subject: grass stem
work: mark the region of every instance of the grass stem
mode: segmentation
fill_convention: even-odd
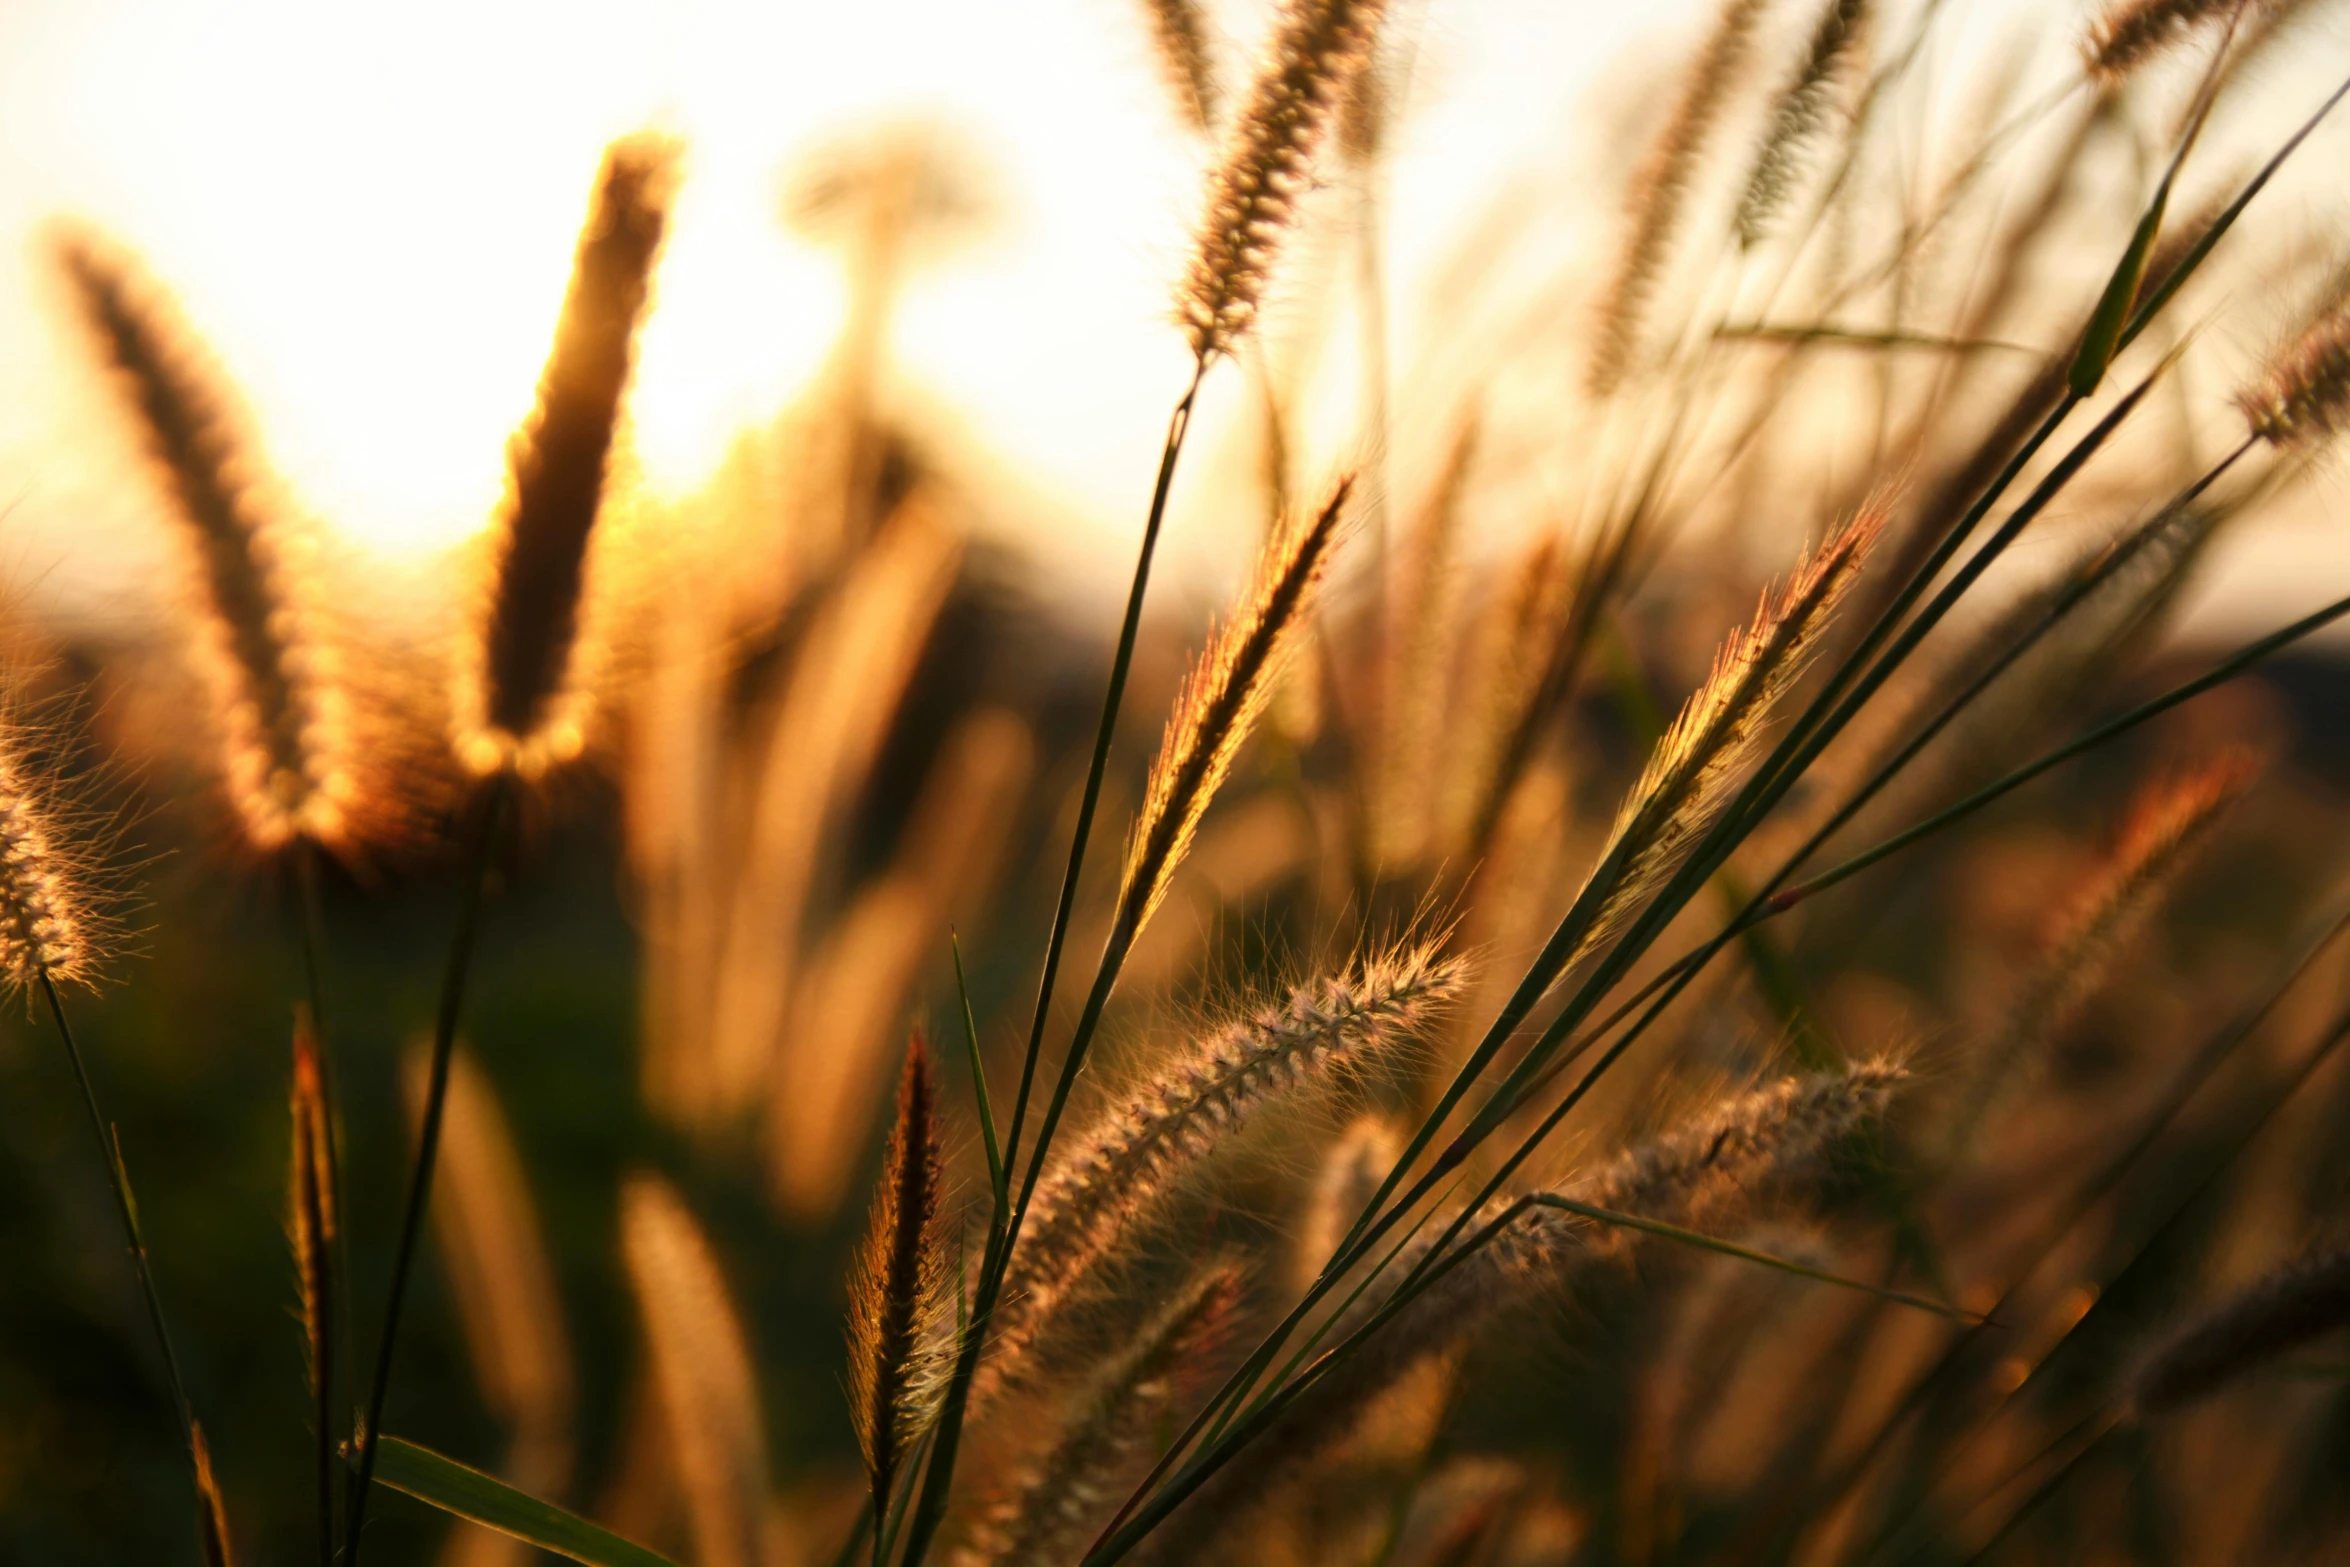
[[[356,1435],[358,1453],[346,1503],[345,1563],[356,1567],[401,1313],[429,1196],[447,1095],[451,1060],[485,892],[512,781],[510,771],[494,774],[481,790],[462,874],[459,915],[439,996],[429,1082],[423,1109],[418,1146],[406,1200],[366,1412]]]

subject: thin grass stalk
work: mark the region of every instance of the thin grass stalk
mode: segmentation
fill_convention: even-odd
[[[1475,1258],[1494,1263],[1496,1242],[1511,1243],[1517,1221],[1546,1207],[1546,1194],[1534,1193],[1495,1205],[1487,1192],[1471,1203],[1451,1231],[1476,1221],[1477,1230],[1464,1244],[1448,1249],[1442,1240],[1429,1247],[1407,1279],[1339,1341],[1294,1377],[1285,1379],[1231,1421],[1221,1434],[1144,1502],[1140,1489],[1084,1557],[1085,1567],[1106,1567],[1124,1555],[1228,1461],[1406,1309]],[[1591,1191],[1620,1202],[1700,1203],[1717,1160],[1777,1159],[1783,1151],[1777,1133],[1792,1134],[1785,1150],[1800,1156],[1817,1149],[1833,1127],[1850,1128],[1831,1114],[1806,1120],[1804,1112],[1819,1108],[1813,1085],[1793,1084],[1789,1093],[1765,1093],[1734,1103],[1704,1135],[1677,1134],[1617,1161],[1586,1184]],[[1860,1088],[1848,1107],[1880,1104],[1888,1068],[1860,1068],[1849,1079]],[[1766,1121],[1740,1126],[1749,1106],[1778,1106],[1789,1125],[1775,1129]],[[1558,1251],[1558,1242],[1536,1239],[1517,1247],[1539,1261]],[[1525,1266],[1525,1258],[1500,1257],[1497,1267]],[[1571,1214],[1569,1222],[1578,1227],[1592,1222],[1587,1214]],[[1821,1091],[1835,1093],[1834,1078],[1819,1080]],[[1473,1298],[1491,1293],[1480,1285],[1470,1288]],[[1447,1323],[1457,1321],[1460,1311],[1446,1309]],[[1417,1353],[1420,1346],[1408,1342],[1404,1353]]]
[[[440,988],[428,1083],[422,1110],[417,1149],[407,1193],[364,1419],[356,1434],[356,1459],[346,1489],[345,1567],[356,1567],[402,1310],[429,1196],[447,1099],[451,1062],[490,869],[500,838],[513,774],[502,770],[492,775],[479,791],[476,817],[462,873],[458,918]]]
[[[234,1567],[234,1554],[224,1498],[213,1470],[209,1446],[199,1422],[190,1422],[190,1444],[198,1501],[198,1528],[200,1553],[207,1567]]]
[[[1001,1148],[1006,1170],[1014,1168],[1076,894],[1139,629],[1141,612],[1173,476],[1208,362],[1202,356],[1172,414],[1117,641],[1066,867],[1057,901],[1011,1117]],[[953,1372],[943,1398],[933,1450],[909,1527],[904,1562],[921,1564],[943,1520],[960,1444],[963,1416],[1018,1225],[1019,1209],[1015,1206],[995,1216]],[[1047,1150],[1041,1136],[1031,1161],[1030,1183]]]
[[[196,1425],[151,1268],[128,1175],[121,1157],[118,1138],[110,1133],[54,980],[45,966],[37,969],[34,977],[68,1057],[105,1167],[129,1254],[133,1262],[151,1328],[161,1354],[185,1452],[201,1496],[208,1477],[208,1459],[199,1469]]]

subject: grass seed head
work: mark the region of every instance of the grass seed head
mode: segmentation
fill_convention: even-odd
[[[1296,217],[1297,204],[1310,182],[1312,160],[1351,75],[1363,66],[1375,41],[1383,7],[1380,0],[1284,0],[1270,49],[1211,183],[1207,208],[1179,297],[1179,312],[1195,354],[1202,363],[1231,351],[1253,323],[1279,246]]]
[[[1800,677],[1881,531],[1890,506],[1879,498],[1862,507],[1838,534],[1800,566],[1781,593],[1766,596],[1754,622],[1723,645],[1708,680],[1690,697],[1655,748],[1640,780],[1627,796],[1595,875],[1611,877],[1575,956],[1593,952],[1681,864],[1727,803],[1780,697]]]
[[[45,977],[55,983],[87,982],[94,976],[98,923],[77,871],[75,848],[41,794],[27,766],[7,734],[0,734],[0,976],[16,988],[28,989]]]
[[[458,694],[458,753],[469,769],[484,774],[511,767],[530,775],[574,755],[582,747],[589,700],[582,677],[582,609],[591,532],[605,503],[609,463],[620,423],[638,324],[644,314],[675,183],[676,148],[665,139],[637,135],[608,148],[579,244],[554,343],[540,381],[535,412],[510,444],[510,488],[496,541],[495,577],[488,608]]]
[[[1218,100],[1208,21],[1198,0],[1145,0],[1161,72],[1187,127],[1203,135],[1212,131]]]
[[[2210,1395],[2238,1377],[2324,1333],[2350,1323],[2350,1245],[2317,1250],[2266,1275],[2229,1300],[2182,1325],[2141,1363],[2131,1386],[2131,1404],[2148,1415],[2173,1410]]]
[[[849,1304],[849,1389],[852,1419],[865,1462],[877,1519],[886,1509],[893,1479],[929,1412],[928,1393],[938,1379],[924,1373],[922,1362],[942,1341],[937,1329],[948,1305],[949,1271],[939,1215],[942,1177],[934,1075],[923,1034],[918,1029],[910,1038],[882,1175],[867,1233],[852,1269]]]
[[[1236,1020],[1162,1067],[1070,1144],[1039,1183],[1006,1279],[989,1373],[991,1381],[1027,1379],[1042,1373],[1030,1353],[1058,1306],[1077,1290],[1122,1232],[1140,1221],[1190,1168],[1270,1102],[1391,1054],[1427,1029],[1459,992],[1466,967],[1423,943],[1373,957],[1347,973],[1295,988],[1286,1000]]]
[[[332,1267],[338,1226],[325,1078],[315,1036],[306,1012],[296,1017],[290,1099],[292,1131],[290,1219],[314,1393],[332,1376]]]
[[[2112,0],[2091,24],[2082,41],[2082,52],[2090,77],[2103,85],[2114,85],[2204,25],[2246,8],[2246,0]]]
[[[2272,363],[2266,374],[2239,394],[2238,401],[2253,435],[2279,447],[2311,443],[2333,436],[2350,420],[2350,310],[2335,310],[2318,320]]]
[[[1246,605],[1216,630],[1185,682],[1149,776],[1144,805],[1131,839],[1118,905],[1119,930],[1128,941],[1138,934],[1157,906],[1191,844],[1201,820],[1294,655],[1316,589],[1338,541],[1352,483],[1351,476],[1340,481],[1319,513],[1308,522],[1278,528],[1261,556]]]
[[[1673,111],[1635,174],[1630,191],[1625,238],[1610,281],[1599,303],[1597,333],[1588,375],[1589,390],[1600,398],[1611,394],[1630,371],[1650,303],[1670,259],[1704,147],[1749,58],[1753,35],[1764,8],[1760,0],[1726,0],[1684,79]]]
[[[1780,95],[1746,183],[1735,221],[1741,248],[1751,249],[1762,242],[1795,186],[1805,152],[1826,118],[1830,96],[1860,44],[1869,13],[1869,0],[1826,0],[1799,68]]]
[[[965,1567],[1044,1567],[1080,1557],[1090,1531],[1122,1494],[1128,1471],[1203,1380],[1237,1317],[1243,1294],[1243,1273],[1236,1263],[1211,1264],[1188,1280],[1078,1392],[1052,1444],[1020,1472],[977,1530],[973,1548],[960,1554]]]
[[[194,556],[192,621],[223,781],[247,842],[265,852],[302,838],[338,848],[354,835],[362,803],[351,729],[351,703],[316,581],[316,540],[263,498],[263,476],[217,369],[160,291],[119,248],[90,233],[68,230],[56,243],[55,258],[99,350],[112,370]]]

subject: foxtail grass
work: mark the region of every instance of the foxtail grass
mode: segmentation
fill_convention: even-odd
[[[2090,76],[2105,84],[2117,84],[2203,27],[2228,20],[2245,11],[2262,8],[2262,0],[2111,0],[2092,21],[2082,40],[2082,53]]]
[[[884,1165],[866,1234],[852,1266],[848,1310],[850,1410],[871,1493],[875,1562],[880,1563],[889,1498],[909,1450],[934,1410],[940,1384],[941,1336],[950,1280],[941,1213],[943,1175],[934,1074],[923,1034],[917,1029],[909,1039]]]
[[[1045,1567],[1070,1560],[1119,1493],[1115,1490],[1160,1424],[1182,1406],[1187,1391],[1202,1383],[1219,1343],[1227,1336],[1242,1298],[1242,1272],[1236,1265],[1216,1264],[1200,1270],[1142,1325],[1125,1348],[1098,1369],[1071,1401],[1072,1407],[1046,1450],[1024,1467],[975,1532],[976,1542],[960,1558],[972,1567]]]
[[[988,1386],[1050,1374],[1047,1331],[1055,1315],[1122,1234],[1138,1223],[1196,1162],[1260,1111],[1313,1081],[1371,1069],[1425,1031],[1460,989],[1464,967],[1424,944],[1371,958],[1349,974],[1294,989],[1284,1003],[1259,1009],[1213,1034],[1155,1072],[1058,1157],[1027,1206],[1026,1243],[1012,1257],[983,1375]]]
[[[1219,102],[1208,18],[1199,0],[1144,0],[1154,46],[1163,79],[1186,127],[1202,136],[1213,130]]]
[[[1797,183],[1804,157],[1827,115],[1831,99],[1860,45],[1869,22],[1870,0],[1824,0],[1799,67],[1777,97],[1768,126],[1747,178],[1734,221],[1741,248],[1751,250],[1764,241]]]
[[[2165,1413],[2204,1399],[2240,1377],[2323,1334],[2350,1323],[2350,1247],[2336,1246],[2315,1250],[2261,1277],[2230,1298],[2183,1323],[2145,1357],[2132,1380],[2128,1399],[2133,1408],[2147,1414]]]
[[[1179,294],[1179,310],[1192,350],[1201,364],[1230,353],[1253,324],[1280,244],[1296,220],[1296,203],[1308,185],[1313,158],[1352,75],[1364,67],[1373,46],[1383,9],[1382,0],[1284,0],[1263,65],[1233,126],[1230,143],[1212,180],[1205,215],[1196,234],[1192,261]]]
[[[1632,179],[1624,236],[1598,306],[1587,383],[1594,397],[1612,395],[1633,368],[1651,300],[1661,282],[1684,219],[1688,198],[1699,172],[1699,160],[1733,88],[1746,70],[1755,31],[1764,9],[1759,0],[1723,0],[1716,19],[1687,70],[1666,121]]]
[[[118,248],[88,233],[68,233],[55,253],[100,353],[114,372],[141,441],[194,555],[192,623],[224,788],[248,844],[266,853],[303,839],[334,850],[351,841],[361,803],[351,732],[350,698],[341,676],[338,651],[326,633],[315,575],[315,544],[264,495],[264,476],[221,375],[158,290]]]
[[[605,155],[533,414],[512,442],[510,494],[499,520],[491,601],[461,671],[456,710],[459,759],[479,775],[511,767],[532,775],[577,753],[583,743],[588,693],[580,676],[582,602],[591,533],[605,504],[607,472],[621,418],[639,321],[646,309],[675,179],[675,149],[659,138],[640,136],[614,143]]]
[[[234,1567],[235,1558],[224,1498],[214,1474],[209,1447],[199,1423],[192,1423],[189,1434],[198,1500],[198,1527],[200,1552],[206,1567]]]
[[[317,1521],[321,1567],[332,1567],[335,1539],[334,1484],[339,1433],[337,1408],[336,1321],[339,1299],[336,1277],[340,1229],[335,1188],[332,1132],[323,1065],[307,1017],[298,1017],[293,1035],[289,1207],[315,1421]]]
[[[1370,1403],[1412,1368],[1462,1351],[1504,1313],[1568,1299],[1600,1259],[1622,1253],[1629,1237],[1600,1227],[1581,1212],[1519,1200],[1495,1203],[1486,1213],[1473,1243],[1446,1254],[1442,1237],[1406,1244],[1411,1269],[1384,1301],[1360,1303],[1338,1323],[1348,1334],[1315,1368],[1260,1404],[1088,1554],[1087,1561],[1113,1560],[1165,1518],[1168,1534],[1153,1546],[1154,1559],[1184,1560],[1212,1550],[1296,1469],[1353,1431]],[[1822,1152],[1881,1115],[1903,1072],[1889,1063],[1871,1061],[1845,1073],[1790,1080],[1725,1102],[1691,1125],[1629,1152],[1567,1187],[1570,1203],[1675,1222],[1702,1221],[1739,1204],[1786,1198],[1815,1183]],[[1243,1440],[1251,1444],[1246,1465],[1227,1462]]]

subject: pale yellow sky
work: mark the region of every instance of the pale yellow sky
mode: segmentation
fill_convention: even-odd
[[[784,234],[775,220],[780,173],[813,143],[878,116],[922,114],[954,128],[995,168],[1008,216],[990,240],[920,278],[906,297],[894,346],[907,375],[1035,486],[1057,563],[1090,580],[1122,576],[1185,349],[1166,320],[1207,154],[1176,125],[1153,67],[1139,0],[864,3],[529,4],[423,0],[390,10],[289,0],[5,0],[0,5],[0,505],[10,505],[0,564],[35,576],[68,614],[136,606],[156,565],[152,511],[108,444],[89,440],[98,392],[54,324],[32,241],[43,219],[65,212],[93,219],[140,249],[238,380],[296,497],[388,564],[466,536],[497,501],[506,435],[528,407],[599,150],[613,135],[654,123],[686,139],[687,178],[642,350],[634,408],[641,456],[656,489],[690,491],[736,431],[768,417],[816,365],[838,321],[840,285],[827,256]],[[1706,1],[1426,0],[1412,10],[1417,84],[1389,186],[1398,358],[1409,359],[1418,289],[1502,182],[1531,168],[1570,182],[1610,165],[1588,145],[1641,66],[1664,60]],[[2336,529],[2236,571],[2219,600],[2280,593],[2350,578],[2350,550]],[[1270,9],[1262,0],[1215,5],[1234,77]],[[1204,527],[1173,530],[1169,570],[1213,573],[1230,537]],[[1206,447],[1239,395],[1229,371],[1209,402]],[[2017,4],[1956,4],[1986,37]]]

